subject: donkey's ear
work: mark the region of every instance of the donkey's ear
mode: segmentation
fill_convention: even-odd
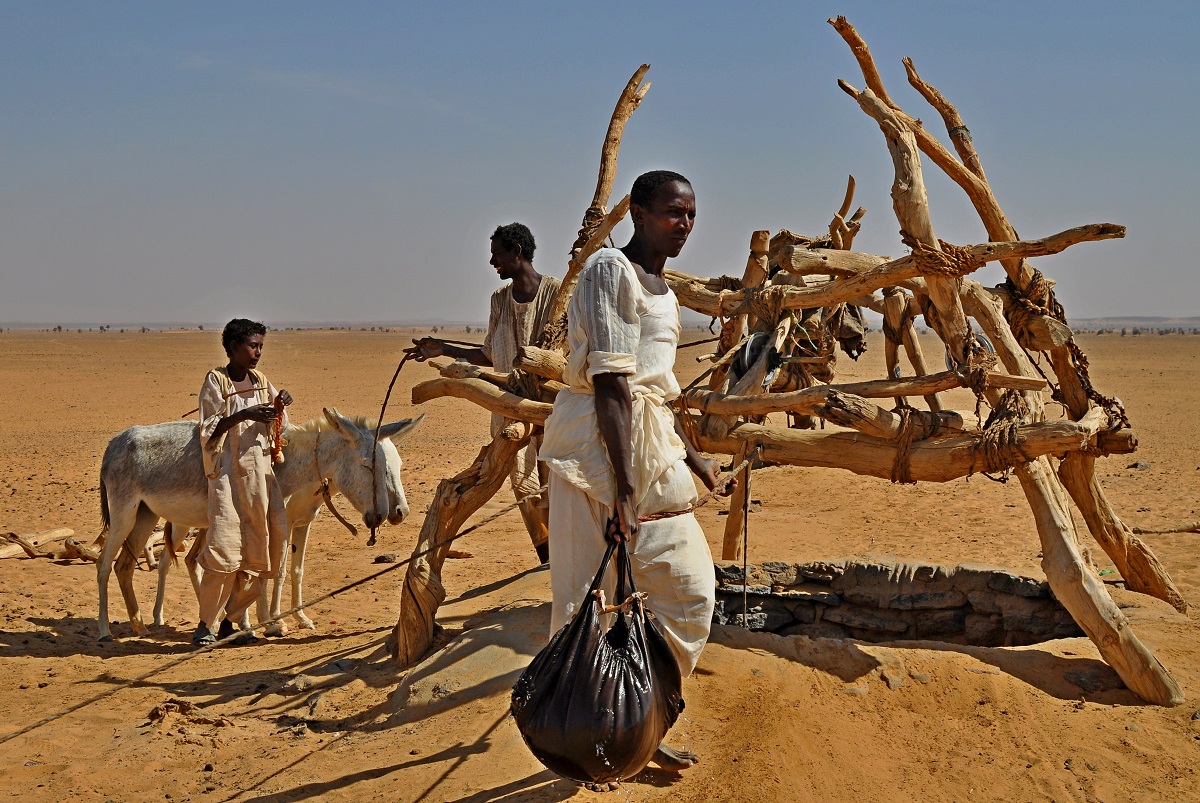
[[[352,442],[355,440],[355,428],[351,422],[340,414],[336,408],[323,407],[322,411],[326,419],[334,431],[338,432],[342,437]]]
[[[380,439],[390,439],[395,443],[399,442],[413,431],[423,421],[424,413],[418,417],[385,424],[380,429]]]

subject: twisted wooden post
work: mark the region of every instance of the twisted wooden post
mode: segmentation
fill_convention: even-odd
[[[1069,512],[1064,508],[1062,489],[1044,456],[1014,469],[1034,513],[1043,552],[1043,567],[1053,592],[1130,689],[1149,702],[1174,706],[1184,701],[1181,689],[1159,661],[1137,638],[1123,613],[1114,604],[1097,576],[1088,570],[1076,545],[1077,539]],[[920,168],[916,136],[895,111],[868,89],[856,94],[861,108],[879,124],[892,155],[896,174],[893,190],[894,207],[902,230],[925,249],[937,250],[938,244],[932,228]],[[947,279],[931,276],[927,278],[930,299],[937,311],[937,329],[954,356],[966,362],[971,331],[965,318],[957,287],[949,285]]]
[[[528,425],[516,423],[507,426],[481,451],[473,463],[455,476],[441,481],[431,503],[413,553],[415,557],[408,567],[404,580],[398,621],[393,632],[393,654],[401,667],[411,666],[424,656],[433,643],[436,612],[447,596],[441,581],[441,570],[450,548],[449,542],[472,514],[495,494],[511,473],[518,453],[528,443],[532,430]]]

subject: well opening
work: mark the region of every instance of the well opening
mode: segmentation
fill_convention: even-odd
[[[779,634],[829,638],[853,638],[865,641],[932,640],[975,646],[1018,646],[1084,634],[1055,597],[1045,581],[1004,568],[972,563],[949,566],[868,558],[796,563],[770,561],[748,566],[745,582],[741,565],[717,565],[718,594],[714,622],[741,625],[744,589],[749,629]]]

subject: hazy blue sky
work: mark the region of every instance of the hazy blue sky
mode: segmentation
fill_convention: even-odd
[[[1042,2],[994,3],[440,3],[129,3],[10,2],[0,5],[0,321],[222,321],[239,314],[268,320],[483,320],[496,277],[487,265],[489,233],[498,224],[521,219],[536,232],[538,269],[559,274],[595,181],[601,139],[618,92],[637,65],[648,61],[653,88],[626,130],[615,200],[643,170],[666,166],[690,176],[698,193],[699,222],[677,267],[703,276],[741,271],[752,229],[823,231],[852,172],[868,214],[857,248],[878,253],[902,253],[888,196],[892,168],[879,130],[835,84],[838,77],[862,86],[854,59],[825,19],[845,13],[869,42],[894,98],[941,135],[942,125],[905,82],[900,57],[912,56],[922,74],[957,104],[972,132],[997,196],[1022,236],[1035,237],[1087,222],[1127,224],[1128,239],[1080,246],[1037,264],[1055,279],[1071,316],[1200,314],[1195,238],[1200,212],[1198,5],[1190,3]],[[942,238],[963,244],[987,239],[962,194],[926,162],[935,227]]]

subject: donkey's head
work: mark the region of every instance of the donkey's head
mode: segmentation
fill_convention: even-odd
[[[343,416],[334,408],[323,408],[323,413],[331,428],[340,436],[342,441],[335,457],[329,463],[329,475],[335,486],[363,516],[364,525],[371,528],[379,527],[385,520],[393,524],[399,524],[410,512],[401,481],[402,461],[394,443],[411,432],[422,420],[424,416],[386,424],[380,428],[379,443],[374,442],[375,428],[362,421],[357,422]]]

